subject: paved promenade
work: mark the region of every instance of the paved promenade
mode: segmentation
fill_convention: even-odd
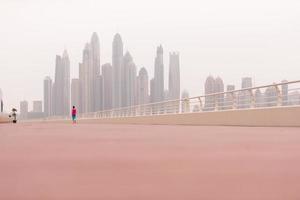
[[[203,200],[300,200],[300,128],[271,128],[227,127],[171,126],[115,125],[83,124],[74,125],[70,124],[41,123],[32,124],[0,124],[0,199],[7,200]]]

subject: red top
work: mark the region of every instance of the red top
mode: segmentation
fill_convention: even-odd
[[[72,115],[76,115],[76,111],[77,112],[75,107],[74,109],[73,107],[72,111]]]

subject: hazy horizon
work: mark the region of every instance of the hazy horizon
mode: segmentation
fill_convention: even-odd
[[[180,53],[181,89],[187,89],[191,96],[202,94],[205,80],[208,75],[219,76],[223,79],[225,85],[234,84],[240,89],[241,78],[247,76],[252,77],[257,85],[279,82],[284,79],[291,80],[298,80],[300,72],[300,2],[296,0],[254,0],[250,2],[234,0],[192,1],[177,2],[171,1],[147,1],[129,0],[125,2],[114,0],[106,2],[88,0],[84,1],[58,0],[51,1],[43,0],[0,0],[0,20],[2,27],[0,31],[0,87],[3,92],[6,111],[13,106],[18,108],[21,100],[28,100],[30,109],[33,100],[43,100],[43,80],[47,75],[54,79],[55,61],[55,56],[67,49],[71,63],[71,78],[78,78],[78,64],[82,59],[82,51],[86,42],[90,40],[93,32],[97,32],[100,40],[100,59],[101,65],[111,61],[112,41],[115,33],[120,33],[124,44],[124,50],[130,52],[138,69],[144,67],[148,70],[149,78],[153,78],[154,68],[154,60],[157,46],[162,44],[164,49],[165,80],[168,76],[169,52],[176,51]]]

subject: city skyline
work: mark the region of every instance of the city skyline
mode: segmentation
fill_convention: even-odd
[[[1,1],[1,20],[3,27],[0,39],[2,46],[0,53],[0,60],[1,74],[0,84],[7,107],[19,106],[19,100],[26,99],[30,101],[43,99],[41,91],[43,87],[39,82],[43,81],[44,74],[54,74],[53,63],[53,55],[58,54],[65,48],[67,49],[71,60],[71,77],[77,77],[78,73],[77,65],[81,60],[82,48],[83,44],[89,41],[92,32],[97,32],[99,35],[101,51],[101,63],[111,63],[111,41],[114,34],[118,32],[123,36],[125,53],[128,49],[133,56],[136,66],[145,67],[151,76],[154,72],[152,68],[156,47],[161,43],[164,47],[164,60],[168,61],[168,52],[179,51],[181,56],[182,73],[181,75],[182,89],[188,89],[191,97],[204,93],[203,84],[208,74],[219,75],[226,83],[240,85],[240,77],[248,76],[253,78],[255,85],[262,85],[283,80],[297,80],[300,66],[299,51],[299,7],[298,2],[293,0],[286,4],[282,4],[281,0],[270,1],[266,0],[244,3],[234,0],[227,1],[201,2],[201,6],[196,5],[200,2],[160,2],[159,7],[155,6],[159,2],[127,1],[129,2],[111,1],[103,10],[101,2],[91,1],[76,1],[71,3],[67,0],[57,1],[53,3],[29,0],[25,2],[9,1]],[[169,74],[166,68],[165,73],[165,81]],[[64,14],[68,9],[68,15]],[[169,14],[165,15],[167,9]]]
[[[79,63],[78,68],[79,73],[78,78],[70,76],[70,59],[66,48],[61,56],[57,54],[55,67],[54,82],[52,83],[51,76],[47,75],[44,80],[44,87],[43,91],[44,97],[44,111],[39,111],[39,113],[44,112],[44,117],[59,116],[66,116],[70,113],[68,109],[71,105],[77,107],[79,113],[87,113],[137,105],[142,104],[180,98],[180,62],[179,53],[170,52],[169,57],[169,82],[168,86],[164,87],[164,73],[163,50],[162,44],[157,47],[157,54],[154,60],[154,73],[153,77],[155,86],[149,93],[149,83],[148,72],[144,67],[140,68],[134,62],[133,56],[127,50],[124,55],[122,38],[120,34],[116,33],[112,42],[112,65],[109,63],[100,66],[100,44],[98,34],[94,32],[91,38],[90,43],[86,43],[82,52],[82,62]],[[37,101],[33,101],[33,113],[37,113],[36,108]],[[21,116],[26,116],[28,112],[28,102],[26,109],[22,108],[25,113]],[[149,98],[152,92],[155,98]],[[22,101],[19,108],[24,107]]]

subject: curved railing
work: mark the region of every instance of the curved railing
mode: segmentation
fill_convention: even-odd
[[[83,113],[78,115],[79,119],[111,118],[128,117],[145,116],[188,113],[193,112],[209,112],[230,110],[249,109],[282,106],[293,106],[300,105],[300,80],[296,81],[277,83],[256,87],[242,89],[217,93],[208,94],[200,96],[186,98],[145,104],[119,108],[89,113]],[[65,119],[70,117],[52,117],[48,119]]]

